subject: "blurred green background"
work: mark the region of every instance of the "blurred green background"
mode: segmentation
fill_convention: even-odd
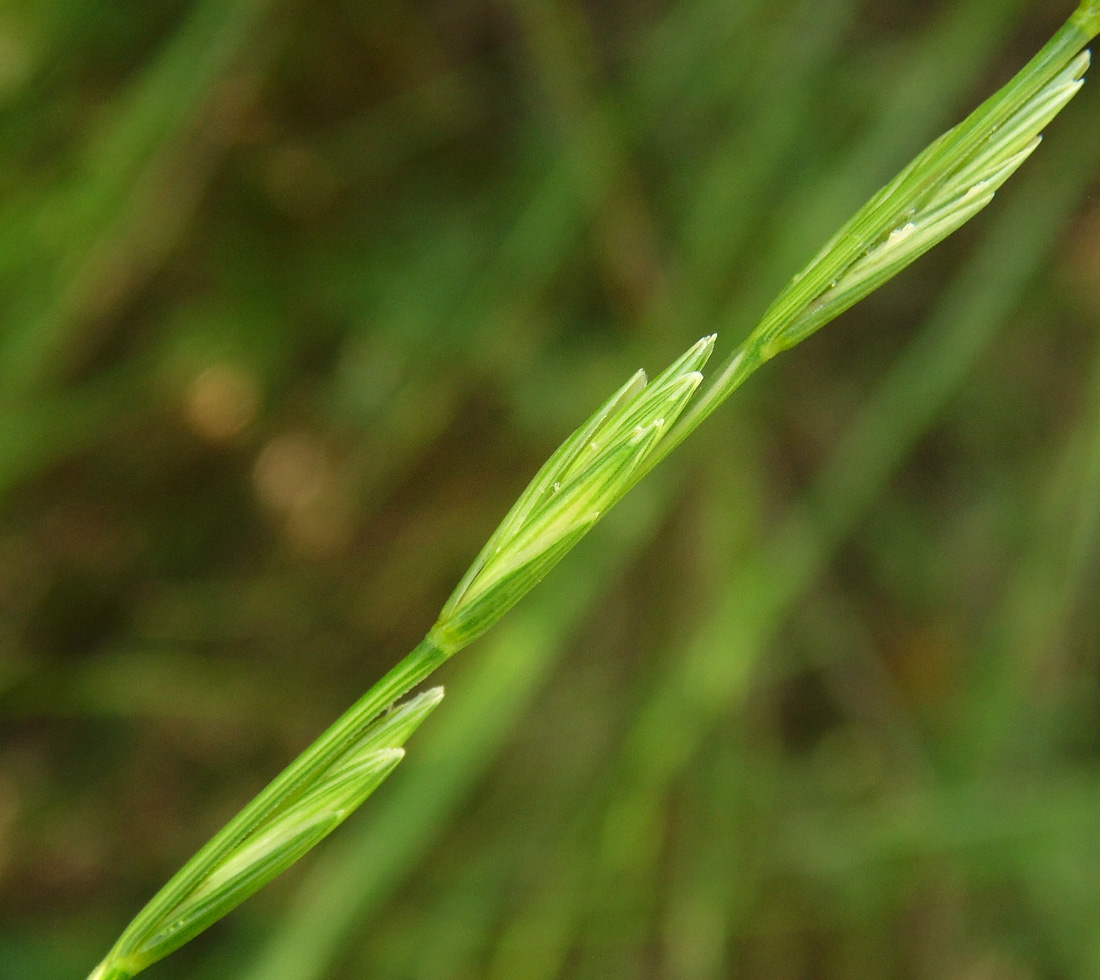
[[[1071,11],[1071,0],[267,0],[7,0],[0,11],[0,979],[82,979],[141,905],[245,800],[417,641],[501,514],[555,445],[638,366],[657,371],[699,336],[717,329],[720,359],[830,232],[919,149],[1012,75]],[[971,225],[811,341],[773,362],[646,482],[499,627],[441,672],[449,694],[394,777],[323,847],[229,918],[149,973],[150,980],[549,980],[553,978],[1017,980],[1100,976],[1100,98],[1093,80],[1051,127],[1045,145]]]

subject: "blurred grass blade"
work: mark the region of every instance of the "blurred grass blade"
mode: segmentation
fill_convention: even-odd
[[[192,5],[178,30],[118,100],[109,123],[96,132],[78,172],[48,198],[31,208],[7,208],[0,230],[0,275],[8,301],[0,316],[0,391],[6,404],[29,400],[41,386],[56,383],[60,359],[82,345],[80,332],[87,329],[88,302],[104,293],[103,280],[116,263],[146,263],[157,250],[139,235],[174,227],[168,212],[160,211],[153,222],[150,210],[181,207],[179,188],[155,206],[141,200],[151,172],[180,150],[178,144],[221,79],[264,34],[259,29],[275,0],[203,0]],[[128,248],[132,253],[120,257],[114,250]]]
[[[1028,512],[1032,527],[1030,544],[1017,557],[1000,606],[989,625],[985,641],[970,667],[966,693],[981,708],[968,712],[965,734],[959,738],[961,757],[969,770],[984,773],[1052,746],[1040,743],[1058,738],[1057,720],[1067,701],[1078,695],[1066,691],[1067,678],[1050,679],[1049,666],[1068,645],[1066,636],[1073,609],[1086,593],[1089,566],[1096,561],[1100,524],[1100,354],[1094,354],[1087,405],[1056,457],[1047,486],[1036,507]]]

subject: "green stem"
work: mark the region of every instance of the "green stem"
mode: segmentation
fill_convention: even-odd
[[[765,361],[760,343],[755,342],[758,333],[754,332],[724,362],[707,385],[688,406],[675,426],[647,458],[635,477],[632,485],[645,476],[674,449],[726,399],[744,383]]]

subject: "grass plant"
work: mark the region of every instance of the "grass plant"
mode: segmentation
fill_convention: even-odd
[[[702,372],[716,340],[712,334],[693,345],[651,382],[638,371],[562,444],[533,478],[459,582],[425,639],[247,806],[154,897],[91,976],[96,980],[126,980],[188,941],[301,857],[341,822],[388,776],[402,756],[401,746],[439,701],[439,690],[399,701],[464,647],[490,629],[561,561],[616,504],[754,372],[778,353],[800,342],[905,268],[988,205],[999,188],[1036,149],[1043,129],[1079,90],[1089,59],[1083,47],[1100,31],[1100,2],[1084,2],[1045,47],[1004,87],[921,153],[842,227],[769,306],[755,328],[704,385]],[[604,885],[610,893],[650,866],[664,785],[697,747],[698,724],[686,728],[681,744],[668,743],[669,713],[684,710],[674,699],[681,692],[723,704],[748,660],[715,661],[706,649],[706,633],[671,668],[677,675],[643,711],[625,745],[627,780],[594,819],[602,823]],[[587,126],[572,134],[586,172],[611,174],[617,167],[612,159],[592,163],[589,154],[604,141],[589,128],[600,124],[581,107],[566,105],[561,111],[586,119]],[[566,937],[574,925],[557,913],[563,900],[553,889],[515,929],[535,928]],[[608,964],[597,958],[582,968],[597,976],[628,975],[637,963]],[[794,526],[782,539],[790,562],[814,553],[817,544],[796,544]],[[739,617],[747,591],[733,586],[726,593],[734,607],[720,610],[719,617]],[[839,478],[838,509],[851,511],[860,497]],[[527,5],[540,35],[549,33],[542,4]],[[871,422],[853,438],[879,439]],[[585,193],[602,200],[604,185],[598,182]],[[767,604],[756,609],[762,624],[770,619]],[[848,522],[833,516],[834,534]],[[728,622],[713,631],[730,633]],[[569,72],[561,64],[546,71]],[[544,54],[553,67],[555,51]]]

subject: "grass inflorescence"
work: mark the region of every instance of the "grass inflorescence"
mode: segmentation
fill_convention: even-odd
[[[304,855],[355,810],[402,761],[404,743],[443,697],[440,688],[400,701],[447,659],[489,630],[558,564],[618,502],[759,367],[777,353],[795,345],[873,291],[981,211],[1038,146],[1043,129],[1080,89],[1090,56],[1080,50],[1100,29],[1100,3],[1084,2],[1055,37],[1008,84],[922,152],[847,222],[776,297],[748,337],[704,384],[703,370],[716,343],[714,334],[701,339],[651,382],[639,370],[552,454],[508,512],[458,584],[423,641],[231,821],[141,911],[92,975],[93,980],[125,980],[190,940]]]

